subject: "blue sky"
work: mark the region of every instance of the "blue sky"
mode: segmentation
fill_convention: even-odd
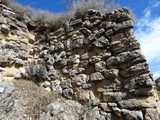
[[[155,79],[158,77],[160,77],[160,0],[115,0],[120,6],[130,8],[135,14],[137,18],[137,22],[134,29],[136,38],[138,39],[141,44],[141,47],[142,51],[146,57],[150,67],[150,69],[153,74]],[[64,0],[39,0],[41,1],[33,0],[16,0],[20,3],[24,5],[29,5],[35,8],[38,8],[51,11],[54,12],[61,12],[65,11],[65,8],[63,3],[62,1]]]

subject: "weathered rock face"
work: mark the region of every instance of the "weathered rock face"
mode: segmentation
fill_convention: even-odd
[[[8,55],[3,55],[0,59],[0,70],[3,71],[6,66],[18,65],[18,68],[26,66],[26,64],[30,59],[36,61],[31,67],[40,70],[37,74],[32,71],[35,74],[29,77],[35,77],[34,81],[45,87],[49,91],[57,92],[67,99],[71,99],[63,102],[58,100],[48,105],[48,109],[40,117],[41,120],[54,120],[58,119],[67,120],[77,120],[81,119],[88,120],[132,120],[159,120],[159,100],[155,88],[155,84],[151,74],[150,73],[148,65],[145,58],[141,52],[140,45],[136,39],[133,32],[133,24],[128,10],[124,8],[109,13],[103,14],[96,10],[88,10],[87,16],[76,16],[67,23],[61,28],[55,32],[50,31],[46,31],[47,27],[44,31],[39,30],[34,39],[34,36],[27,36],[26,34],[22,35],[21,32],[17,35],[13,27],[18,31],[29,31],[24,23],[19,21],[13,22],[6,22],[11,19],[4,17],[5,11],[0,19],[1,33],[6,36],[16,34],[16,36],[22,36],[27,41],[15,42],[5,38],[1,39],[0,46],[1,53],[4,54],[5,49],[11,51]],[[15,78],[21,78],[22,73],[16,74]],[[90,110],[89,108],[83,106],[90,106]],[[4,89],[0,88],[0,92]],[[78,101],[78,103],[72,100]],[[34,67],[38,65],[38,67]]]
[[[28,60],[31,56],[30,53],[32,46],[33,45],[29,42],[34,40],[34,35],[29,32],[28,27],[27,25],[30,23],[31,19],[27,18],[29,19],[26,20],[23,15],[20,21],[17,18],[18,15],[10,8],[9,8],[2,4],[0,4],[0,70],[2,77],[11,77],[9,78],[13,79],[15,74],[17,79],[19,75],[20,77],[21,75],[19,74],[24,73],[24,72],[23,68],[26,64]],[[17,72],[17,76],[16,74]]]

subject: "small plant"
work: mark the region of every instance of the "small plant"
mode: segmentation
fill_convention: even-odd
[[[34,60],[30,62],[29,62],[27,66],[26,67],[27,78],[28,78],[37,83],[44,81],[46,78],[46,72],[47,74],[45,63],[43,61],[39,60],[38,61]]]

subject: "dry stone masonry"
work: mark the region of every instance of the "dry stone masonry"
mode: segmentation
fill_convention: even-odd
[[[51,32],[46,35],[40,37],[45,39],[41,39],[39,38],[35,41],[40,41],[44,43],[48,42],[40,51],[38,60],[45,62],[47,75],[46,80],[50,82],[50,87],[52,91],[58,92],[62,94],[65,98],[72,99],[76,100],[85,105],[88,105],[93,107],[97,107],[115,117],[114,119],[137,120],[151,120],[149,119],[158,120],[159,118],[157,108],[158,104],[158,100],[154,85],[154,81],[148,67],[145,57],[141,54],[140,46],[133,33],[133,23],[129,15],[129,11],[124,8],[102,15],[99,11],[95,10],[88,10],[87,15],[83,16],[76,16],[69,22],[65,24],[63,28],[59,29],[56,33]],[[45,84],[46,82],[42,83]],[[152,114],[153,116],[149,115]]]
[[[159,109],[159,99],[156,92],[155,83],[151,74],[146,60],[140,49],[140,45],[133,33],[133,22],[128,10],[124,8],[116,10],[110,13],[103,14],[96,10],[91,9],[84,15],[78,14],[58,30],[54,32],[49,30],[47,26],[36,26],[34,22],[29,18],[23,16],[21,20],[18,20],[15,13],[9,8],[1,4],[0,5],[2,9],[0,19],[0,70],[2,79],[5,80],[7,71],[14,69],[14,75],[8,77],[13,77],[16,79],[20,79],[26,76],[49,91],[58,93],[68,100],[58,100],[48,105],[48,109],[41,115],[40,120],[56,120],[60,119],[65,120],[140,120],[160,120]],[[4,114],[0,113],[1,119],[5,114],[5,109],[9,108],[12,113],[11,106],[13,106],[14,102],[13,95],[9,96],[4,96],[7,92],[14,93],[14,86],[6,87],[6,82],[0,81],[0,106],[3,106],[0,109]],[[2,105],[4,101],[9,101],[13,103],[9,106]],[[23,68],[27,68],[25,73]],[[3,91],[6,88],[6,92]]]

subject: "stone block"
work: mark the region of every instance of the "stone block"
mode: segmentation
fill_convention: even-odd
[[[90,80],[93,81],[99,81],[105,79],[101,73],[99,72],[95,72],[97,73],[92,73],[90,76]]]
[[[119,104],[121,108],[126,108],[130,109],[139,108],[139,109],[146,108],[155,108],[157,106],[157,102],[156,102],[155,98],[151,97],[146,97],[148,98],[142,98],[132,99],[122,100],[117,103]]]
[[[104,92],[102,96],[103,96],[103,101],[106,102],[117,102],[122,100],[126,95],[126,93],[118,92]]]
[[[118,77],[119,70],[117,69],[108,69],[110,70],[105,69],[104,71],[103,69],[104,75],[107,79],[113,79],[117,77]]]
[[[145,120],[159,120],[160,118],[159,113],[160,112],[156,110],[158,109],[150,108],[148,109],[146,109],[144,117]]]
[[[95,39],[97,40],[92,43],[97,47],[101,47],[99,48],[104,47],[105,47],[109,46],[109,42],[108,39],[103,36],[101,37],[97,39]]]
[[[95,68],[96,72],[100,72],[104,69],[106,69],[106,63],[103,61],[99,61],[101,62],[95,63]]]

